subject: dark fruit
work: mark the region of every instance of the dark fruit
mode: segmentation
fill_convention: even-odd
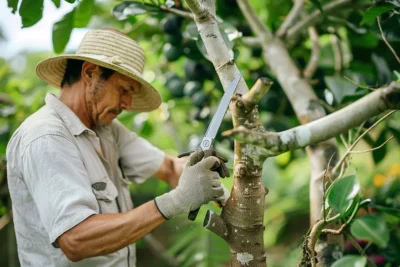
[[[254,47],[251,49],[252,53],[252,57],[254,57],[259,58],[262,54],[262,48],[260,47]]]
[[[183,89],[185,85],[184,81],[180,78],[180,77],[173,73],[167,73],[166,76],[166,86],[170,92],[172,96],[178,98],[183,96]]]
[[[193,104],[197,107],[201,108],[208,105],[209,103],[209,96],[200,91],[193,94],[192,99]]]
[[[242,32],[242,36],[251,36],[252,34],[251,28],[247,25],[241,24],[237,26],[237,30],[241,32]]]
[[[171,62],[175,61],[180,58],[180,57],[183,53],[181,47],[174,46],[169,43],[166,43],[163,48],[163,52],[166,58],[169,62]]]
[[[212,78],[212,74],[211,69],[207,66],[199,62],[189,60],[185,63],[184,68],[185,75],[188,80],[193,80],[201,82],[205,81],[204,80]]]
[[[204,58],[197,46],[196,41],[194,40],[186,40],[183,45],[183,52],[186,57],[193,60],[199,60]]]
[[[169,43],[175,46],[180,46],[182,42],[182,36],[180,31],[179,31],[174,34],[165,34],[165,40]]]
[[[181,27],[182,18],[181,18],[178,16],[171,14],[164,18],[161,22],[163,32],[169,34],[175,35],[178,32],[180,32],[180,25]]]
[[[185,84],[183,91],[185,96],[191,97],[197,92],[201,91],[202,88],[202,84],[200,82],[196,81],[189,81],[189,82]]]

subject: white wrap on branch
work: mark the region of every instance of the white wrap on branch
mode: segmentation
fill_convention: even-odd
[[[225,135],[232,135],[236,139],[249,143],[265,147],[264,153],[266,157],[278,155],[287,151],[318,143],[336,136],[346,131],[359,125],[366,120],[380,114],[386,110],[395,109],[400,109],[400,82],[389,84],[389,86],[378,89],[346,107],[329,115],[308,123],[279,133],[271,132],[261,132],[249,131],[243,127],[231,130],[223,133]]]

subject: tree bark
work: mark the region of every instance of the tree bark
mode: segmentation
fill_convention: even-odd
[[[263,238],[264,197],[268,190],[263,186],[261,178],[263,161],[270,155],[267,149],[251,144],[246,144],[235,140],[234,175],[234,185],[229,199],[220,216],[209,211],[204,222],[204,226],[228,242],[231,252],[232,266],[266,266],[266,259]],[[305,124],[326,116],[326,114],[311,86],[294,63],[281,39],[272,35],[268,29],[259,19],[254,11],[246,0],[237,0],[238,4],[256,36],[256,40],[262,44],[264,58],[277,78],[292,105],[301,124]],[[207,51],[209,59],[213,64],[225,90],[239,71],[232,57],[233,53],[227,48],[219,31],[216,19],[215,0],[185,0],[192,12],[199,32]],[[307,153],[310,159],[312,170],[310,186],[311,211],[310,220],[312,226],[321,216],[322,204],[322,196],[324,195],[322,175],[330,161],[331,166],[336,164],[338,154],[337,141],[333,138],[307,148]],[[233,99],[230,106],[233,116],[233,127],[248,131],[261,133],[265,132],[259,121],[256,107],[257,101],[267,90],[258,85],[254,86],[250,92],[242,78],[236,91],[237,95]],[[324,266],[329,266],[341,252],[342,236],[329,235],[322,238],[316,246],[319,257],[319,262]],[[326,6],[332,9],[346,7],[352,1],[346,0],[339,0]],[[307,28],[320,18],[316,13],[312,20],[303,23]],[[301,8],[299,3],[290,19],[295,18]],[[299,33],[300,27],[293,30],[289,36]],[[305,146],[304,141],[300,146]],[[282,32],[286,31],[286,25]]]
[[[304,124],[322,117],[326,114],[323,108],[316,100],[318,99],[308,81],[302,77],[302,74],[290,56],[286,47],[279,37],[274,37],[268,29],[253,26],[262,23],[254,11],[249,4],[247,0],[237,0],[238,4],[256,36],[260,39],[263,52],[264,59],[269,66],[271,70],[276,76],[281,86],[289,100],[301,124]],[[306,149],[311,165],[312,170],[310,181],[310,224],[311,226],[320,218],[322,206],[323,186],[320,173],[327,168],[326,164],[332,156],[338,154],[338,150],[335,138]],[[343,236],[330,236],[327,242],[321,240],[324,244],[317,247],[325,251],[317,251],[319,258],[319,262],[331,262],[330,258],[326,260],[320,255],[329,256],[333,259],[333,255],[337,255],[338,250],[342,250]],[[301,27],[295,26],[295,30],[288,29],[286,36],[293,37],[301,31],[312,25],[321,17],[318,11],[311,18],[303,22]],[[328,4],[323,8],[331,10],[339,9],[347,6],[352,2],[349,0],[339,0]],[[296,6],[296,13],[300,12],[298,6]],[[323,263],[322,266],[328,266]]]

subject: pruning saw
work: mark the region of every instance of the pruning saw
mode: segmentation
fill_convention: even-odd
[[[200,144],[199,149],[205,151],[205,158],[207,154],[206,151],[210,149],[214,142],[217,133],[219,129],[232,97],[241,79],[242,75],[241,73],[238,73],[233,80],[232,80],[224,94],[212,119]],[[196,218],[200,208],[197,209],[192,211],[191,210],[187,218],[194,221]]]

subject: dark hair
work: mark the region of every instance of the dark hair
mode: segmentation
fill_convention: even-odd
[[[67,59],[67,63],[66,68],[63,79],[62,79],[61,83],[61,87],[62,87],[66,84],[71,85],[76,82],[80,80],[81,76],[81,74],[82,66],[84,62],[83,60],[71,59]],[[102,72],[100,77],[104,80],[107,80],[115,71],[110,69],[99,66]]]

